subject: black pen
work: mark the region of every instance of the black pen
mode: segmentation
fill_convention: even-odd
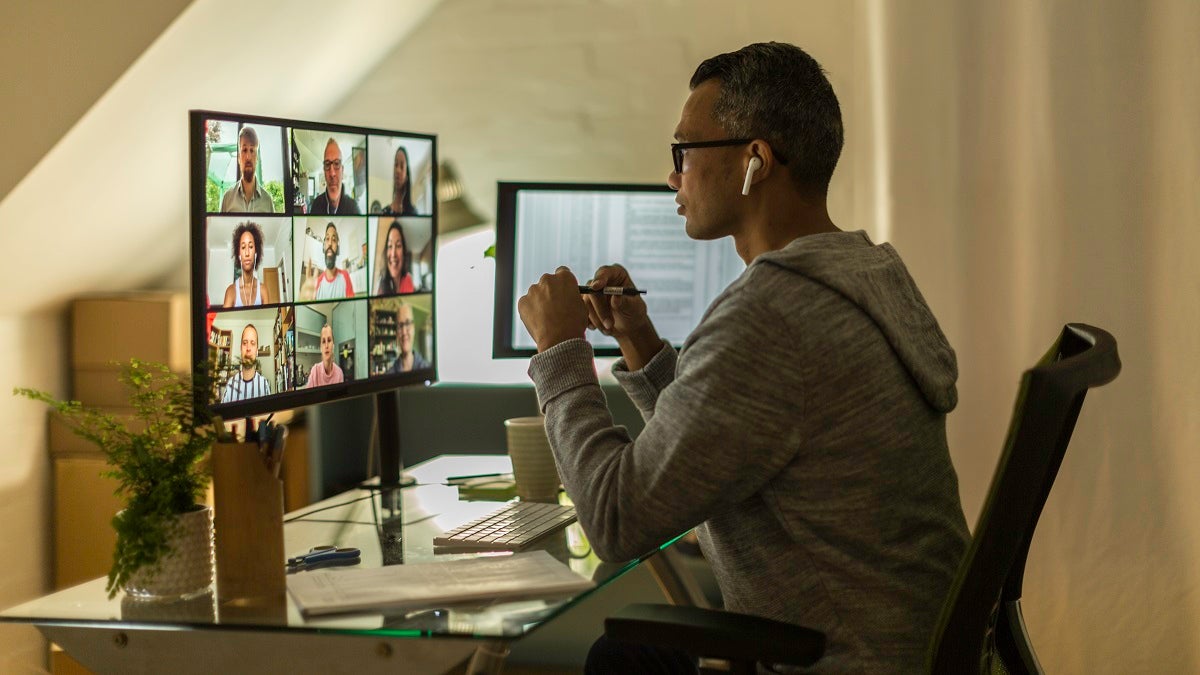
[[[483,474],[464,475],[454,476],[449,476],[445,479],[447,483],[457,481],[461,481],[469,479],[495,477],[510,475],[503,473],[487,473]]]
[[[632,296],[642,294],[647,294],[646,290],[629,287],[625,287],[613,286],[596,289],[586,285],[578,285],[579,292],[583,294],[605,295],[618,296]]]

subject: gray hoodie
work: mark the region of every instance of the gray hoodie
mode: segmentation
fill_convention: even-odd
[[[955,355],[895,250],[889,245],[874,246],[863,232],[809,235],[759,257],[714,301],[679,353],[666,347],[640,371],[630,372],[619,361],[613,371],[648,422],[636,442],[612,422],[595,375],[590,346],[582,340],[568,341],[532,358],[530,368],[564,484],[596,552],[604,559],[623,560],[644,553],[693,526],[721,587],[727,609],[809,626],[827,634],[827,654],[813,672],[920,672],[933,628],[969,538],[945,437],[945,415],[957,404]]]

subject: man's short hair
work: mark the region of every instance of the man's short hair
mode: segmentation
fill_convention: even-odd
[[[404,300],[397,301],[397,303],[395,312],[397,324],[396,328],[397,330],[397,340],[399,336],[399,329],[400,315],[401,311],[407,309],[411,316],[413,312],[412,305]]]
[[[254,269],[258,269],[261,264],[264,255],[263,246],[263,235],[261,229],[256,223],[250,222],[243,222],[238,225],[234,231],[232,241],[233,247],[232,256],[235,261],[239,259],[239,253],[240,241],[243,235],[247,232],[251,233],[255,247],[255,258]]]
[[[242,335],[244,335],[246,329],[250,329],[254,331],[256,343],[258,341],[259,335],[256,328],[253,323],[249,323],[243,328]]]
[[[755,138],[765,140],[773,150],[787,159],[786,165],[798,187],[808,194],[826,194],[843,145],[843,128],[838,100],[820,64],[800,48],[786,43],[769,42],[752,44],[736,51],[711,57],[700,64],[689,82],[692,90],[709,79],[719,80],[720,92],[713,109],[714,119],[734,138]]]
[[[238,136],[239,140],[239,143],[244,141],[246,144],[258,147],[259,143],[258,137],[254,129],[249,126],[243,126],[240,131]]]

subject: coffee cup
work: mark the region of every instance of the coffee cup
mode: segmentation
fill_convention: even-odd
[[[540,416],[514,418],[504,421],[509,454],[512,464],[517,495],[526,501],[557,501],[557,493],[561,483],[545,430],[544,418]]]

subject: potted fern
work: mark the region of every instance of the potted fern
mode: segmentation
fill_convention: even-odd
[[[212,510],[202,503],[209,479],[205,458],[217,436],[206,406],[196,406],[193,401],[206,400],[213,374],[199,371],[192,377],[178,375],[162,364],[133,359],[121,366],[119,378],[129,391],[129,402],[134,411],[134,422],[128,425],[109,413],[71,401],[58,400],[46,392],[24,388],[14,388],[14,394],[46,403],[60,414],[75,434],[99,446],[111,468],[104,474],[118,481],[118,492],[126,506],[111,520],[117,535],[114,556],[106,586],[110,599],[121,588],[131,597],[166,599],[186,598],[206,592],[212,585]]]

